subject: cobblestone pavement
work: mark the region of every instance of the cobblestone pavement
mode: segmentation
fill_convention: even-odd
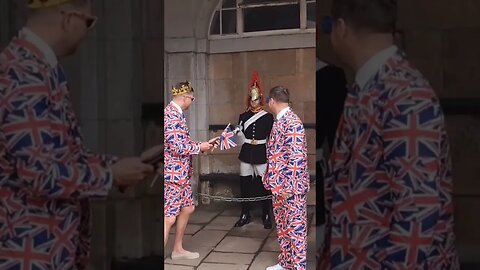
[[[200,206],[194,213],[189,222],[184,240],[184,248],[191,251],[200,252],[200,258],[195,260],[180,260],[172,261],[170,257],[173,245],[175,227],[172,229],[166,249],[165,270],[246,270],[264,270],[269,266],[276,264],[279,251],[275,227],[271,230],[264,229],[259,213],[253,213],[252,222],[240,228],[234,228],[234,224],[238,220],[240,213],[239,208],[231,205],[221,206]],[[315,269],[316,232],[315,227],[314,206],[308,206],[308,222],[309,226],[308,237],[308,244],[307,269]]]

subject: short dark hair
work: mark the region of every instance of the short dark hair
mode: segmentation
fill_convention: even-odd
[[[348,24],[358,30],[363,30],[380,33],[394,33],[396,27],[397,15],[397,0],[333,0],[332,7],[332,15],[334,19],[343,19]]]
[[[287,88],[283,86],[274,86],[270,91],[269,96],[274,100],[284,103],[290,103],[290,94],[288,88]]]

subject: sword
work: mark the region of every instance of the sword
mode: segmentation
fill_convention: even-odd
[[[156,174],[155,178],[152,180],[150,187],[151,189],[153,187],[155,183],[158,179],[159,178],[159,174]]]

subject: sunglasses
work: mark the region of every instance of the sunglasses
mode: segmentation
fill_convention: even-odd
[[[271,98],[268,96],[266,96],[265,100],[267,104],[269,103]]]
[[[84,20],[85,20],[86,25],[87,29],[92,29],[95,25],[98,19],[98,17],[90,15],[76,11],[62,11],[62,14],[67,15],[76,16]]]
[[[331,34],[332,32],[334,19],[330,16],[325,16],[321,21],[321,29],[324,34]]]

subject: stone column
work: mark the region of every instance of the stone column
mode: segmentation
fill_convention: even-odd
[[[141,108],[142,94],[144,86],[142,76],[143,69],[142,46],[142,2],[133,0],[106,0],[102,2],[101,13],[104,19],[101,26],[103,32],[99,38],[104,45],[105,62],[104,69],[105,95],[100,98],[101,109],[100,113],[106,121],[106,151],[121,157],[138,155],[143,149],[143,141],[141,119]],[[142,186],[131,188],[124,194],[120,194],[114,190],[111,196],[114,201],[112,209],[114,213],[110,228],[114,228],[113,257],[118,258],[124,257],[131,258],[139,258],[144,256],[146,252],[145,243],[143,235],[143,210],[142,197],[145,193],[145,188]]]
[[[152,103],[159,105],[164,103],[164,1],[152,0],[143,1],[143,35],[142,39],[143,47],[143,81],[144,79],[143,100],[143,104]],[[153,189],[147,188],[147,195],[143,200],[143,239],[145,243],[145,256],[150,255],[159,255],[163,254],[163,192],[162,177],[157,182]],[[143,124],[144,136],[144,148],[163,143],[163,114],[159,114],[155,119],[144,120]],[[146,182],[149,186],[150,181]]]

